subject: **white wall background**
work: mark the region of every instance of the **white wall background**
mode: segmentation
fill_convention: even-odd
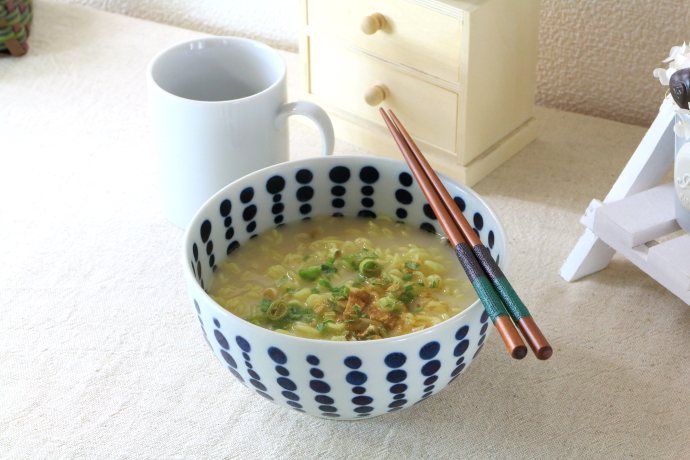
[[[540,35],[540,58],[538,63],[537,104],[643,125],[650,124],[666,91],[652,78],[652,71],[666,56],[670,47],[690,38],[690,0],[542,0]],[[275,47],[297,50],[298,0],[56,0],[61,2],[84,4],[110,11],[216,34],[240,35],[262,40]]]

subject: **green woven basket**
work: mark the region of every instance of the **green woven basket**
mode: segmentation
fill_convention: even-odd
[[[0,54],[9,54],[13,56],[20,56],[24,54],[28,51],[28,39],[32,18],[32,0],[0,0]]]

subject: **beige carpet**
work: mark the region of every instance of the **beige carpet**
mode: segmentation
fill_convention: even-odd
[[[307,417],[267,403],[234,380],[208,351],[188,302],[179,266],[182,233],[163,219],[156,198],[155,166],[151,160],[144,80],[145,63],[160,49],[196,33],[77,7],[38,2],[31,54],[19,59],[0,59],[0,236],[0,457],[137,458],[546,458],[689,458],[690,452],[690,308],[626,261],[618,258],[604,271],[571,285],[558,276],[558,269],[582,231],[578,219],[592,197],[603,198],[644,133],[644,129],[589,117],[539,109],[540,138],[475,187],[497,211],[508,232],[511,250],[509,276],[554,344],[555,354],[548,362],[509,360],[497,335],[492,335],[483,354],[454,385],[420,405],[397,414],[360,422],[336,422]],[[306,125],[292,123],[292,144],[301,157],[318,152],[317,133]],[[339,142],[338,152],[352,152],[352,147]]]

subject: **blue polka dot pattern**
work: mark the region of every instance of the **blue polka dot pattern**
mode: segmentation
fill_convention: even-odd
[[[476,213],[473,215],[473,219],[474,227],[478,230],[482,230],[484,224],[482,215],[478,212],[474,212]]]
[[[441,367],[441,361],[437,359],[432,359],[437,356],[441,348],[440,343],[436,341],[432,341],[422,346],[419,352],[419,357],[427,362],[421,366],[421,373],[426,379],[425,383],[426,387],[422,399],[425,399],[432,395],[435,388],[434,382],[436,381],[435,376],[437,379],[437,373]]]
[[[394,394],[392,402],[388,404],[388,412],[393,412],[401,409],[407,402],[405,392],[408,387],[406,384],[402,383],[407,377],[407,372],[400,368],[406,363],[407,359],[406,355],[400,352],[394,352],[388,354],[384,359],[384,364],[388,367],[394,369],[387,373],[386,378],[388,382],[393,383],[389,390],[392,394]]]
[[[319,380],[311,380],[309,383],[310,388],[314,391],[318,393],[326,393],[330,392],[331,388],[325,381]]]
[[[460,328],[459,328],[455,335],[455,339],[458,340],[462,340],[467,334],[469,330],[469,326],[466,326],[466,325]]]
[[[376,218],[377,214],[369,208],[374,207],[375,202],[372,196],[375,192],[375,189],[369,185],[368,185],[361,188],[361,192],[363,196],[360,201],[361,205],[367,209],[361,209],[358,213],[358,217],[369,218]],[[374,166],[365,166],[360,171],[359,177],[362,182],[369,184],[375,183],[379,178],[379,172]]]
[[[372,403],[374,399],[368,396],[355,396],[357,397],[352,398],[352,402],[357,405],[362,406],[368,405]]]
[[[247,373],[250,377],[248,381],[255,389],[255,391],[266,399],[273,400],[271,396],[266,393],[267,389],[262,381],[261,377],[253,368],[251,361],[251,356],[248,354],[251,350],[251,346],[247,340],[240,336],[236,336],[235,341],[243,352],[242,355]],[[232,372],[235,369],[230,368]]]
[[[250,352],[251,348],[250,344],[247,341],[247,340],[240,336],[236,336],[236,342],[240,349],[246,353]]]
[[[240,381],[244,383],[244,379],[238,371],[238,367],[236,362],[230,352],[230,345],[227,339],[220,329],[220,322],[217,318],[213,318],[213,323],[215,327],[214,332],[214,336],[218,344],[221,348],[220,353],[227,365],[228,370]],[[261,396],[269,396],[264,394]]]
[[[279,377],[276,381],[280,386],[286,390],[291,391],[293,391],[297,389],[296,385],[293,381],[286,377]]]
[[[254,195],[254,191],[253,187],[247,187],[241,191],[240,195],[240,199],[242,203],[246,204],[250,202],[253,199]]]
[[[425,216],[432,220],[437,220],[436,216],[433,210],[429,204],[426,202],[423,206],[423,212]]]
[[[307,184],[311,182],[313,178],[313,173],[308,169],[303,168],[303,169],[298,170],[295,175],[295,179],[298,183],[303,184]]]
[[[235,235],[235,231],[232,225],[232,218],[231,214],[232,208],[232,203],[230,199],[226,199],[221,202],[219,209],[220,215],[224,218],[223,221],[225,229],[225,239],[229,242],[226,251],[227,256],[239,247],[239,243],[233,239]]]
[[[486,333],[489,327],[488,320],[488,315],[484,311],[480,319],[483,324],[480,332],[480,336],[477,343],[478,347],[473,356],[473,360],[478,355],[482,348],[484,344],[486,337]]]
[[[214,335],[218,343],[223,349],[228,350],[229,346],[228,342],[226,338],[219,329],[215,329],[214,331]]]
[[[453,355],[457,357],[462,356],[469,346],[469,340],[465,339],[464,339],[457,344],[453,352]]]
[[[397,202],[402,205],[408,205],[413,202],[413,198],[409,191],[404,188],[400,188],[395,191],[394,195]],[[410,187],[413,182],[412,176],[406,172],[401,172],[398,177],[399,183],[404,187]],[[395,210],[397,218],[402,220],[406,219],[408,215],[408,210],[404,207],[400,207]]]
[[[374,409],[370,405],[373,401],[372,397],[365,395],[367,389],[362,385],[367,382],[368,378],[366,374],[358,370],[362,365],[362,360],[356,356],[348,356],[343,361],[346,367],[352,370],[346,374],[346,380],[349,384],[353,385],[351,391],[356,395],[350,400],[356,406],[353,410],[357,413],[359,417],[366,417]]]
[[[308,218],[312,210],[312,206],[308,203],[314,195],[314,189],[309,185],[313,179],[313,174],[309,169],[303,168],[297,171],[295,175],[295,179],[299,184],[303,184],[297,189],[296,196],[298,202],[302,203],[299,208],[300,214]]]
[[[352,385],[360,385],[364,384],[367,380],[367,376],[363,373],[358,371],[350,371],[346,376],[346,381]]]
[[[440,349],[440,344],[436,341],[432,341],[423,346],[420,350],[419,355],[421,359],[428,360],[434,358],[438,353]]]
[[[329,172],[329,177],[332,182],[339,184],[344,184],[350,179],[351,173],[349,168],[345,166],[334,166]]]
[[[361,367],[362,363],[361,359],[355,356],[350,356],[346,358],[345,357],[344,363],[348,368],[353,369],[358,369]]]
[[[395,394],[399,394],[403,393],[407,390],[408,386],[405,384],[397,384],[390,387],[390,392]]]
[[[376,182],[379,178],[379,173],[377,169],[373,166],[364,166],[360,171],[359,177],[361,181],[368,184],[372,184]]]
[[[424,223],[421,223],[419,228],[424,231],[431,233],[437,233],[436,229],[432,224],[427,222],[422,222]]]
[[[247,205],[242,212],[242,217],[246,224],[245,230],[246,228],[247,233],[251,234],[250,238],[253,238],[257,235],[253,234],[253,233],[256,228],[256,224],[254,220],[258,210],[256,205],[251,203],[255,193],[253,187],[245,187],[240,194],[240,200],[242,203]]]
[[[434,383],[438,380],[438,376],[436,375],[431,375],[433,376],[427,377],[424,381],[424,385],[431,385]]]
[[[318,378],[323,378],[324,376],[324,375],[323,371],[317,368],[312,368],[311,370],[310,368],[310,373],[313,377]]]
[[[314,398],[317,403],[329,405],[333,404],[334,402],[333,398],[323,395],[318,395]]]
[[[463,326],[456,331],[455,337],[458,342],[454,348],[453,352],[453,356],[457,358],[456,362],[456,366],[451,372],[451,381],[458,377],[465,367],[465,359],[464,355],[469,346],[469,340],[467,337],[469,330],[469,326]],[[480,320],[485,326],[488,320],[488,315],[485,310],[480,317]]]
[[[350,169],[344,166],[337,166],[330,169],[329,176],[330,180],[336,184],[345,184],[350,178]],[[331,192],[334,197],[331,202],[332,207],[339,210],[345,207],[346,203],[344,196],[347,189],[341,185],[336,185],[331,188]],[[336,212],[332,214],[338,217],[342,216],[342,212]]]
[[[287,361],[287,357],[283,351],[276,347],[270,347],[268,350],[268,354],[269,356],[275,363],[280,364],[285,364]]]
[[[389,367],[392,368],[398,368],[404,365],[406,361],[406,357],[403,353],[396,352],[388,354],[384,359],[384,363]]]
[[[282,214],[286,206],[281,202],[282,196],[280,193],[284,189],[286,182],[282,176],[278,175],[274,175],[267,180],[266,185],[266,191],[272,195],[273,206],[271,207],[271,211],[274,216],[274,223],[278,225],[282,224],[284,220],[284,215]],[[250,230],[253,231],[254,227]],[[250,231],[248,226],[248,231]]]
[[[314,398],[315,401],[320,404],[318,408],[321,412],[321,416],[332,417],[340,417],[335,406],[333,406],[334,402],[333,398],[327,395],[331,392],[331,386],[324,380],[325,374],[322,369],[315,367],[310,368],[310,374],[315,378],[309,381],[309,386],[312,391],[317,393]],[[317,366],[320,364],[320,359],[313,355],[308,355],[305,360],[313,366]]]
[[[226,350],[220,350],[221,354],[225,360],[232,368],[236,369],[237,367],[236,361],[234,359]]]
[[[193,242],[192,251],[194,260],[190,262],[193,271],[198,282],[203,286],[202,270],[201,263],[199,259],[199,253],[197,244]]]
[[[280,375],[284,376],[288,376],[289,375],[289,371],[285,367],[278,365],[279,366],[275,366],[275,371]]]
[[[412,194],[408,191],[404,189],[400,189],[396,190],[395,195],[397,201],[404,205],[408,205],[412,203],[413,199],[413,198]]]
[[[482,323],[486,323],[488,321],[489,317],[487,312],[483,310],[480,320]]]
[[[466,208],[466,204],[464,200],[460,197],[459,196],[455,196],[453,199],[460,210],[460,211],[464,212]]]

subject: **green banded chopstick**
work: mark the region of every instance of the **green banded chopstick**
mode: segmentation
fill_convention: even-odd
[[[402,124],[393,112],[389,110],[390,117],[412,154],[412,161],[423,171],[423,175],[429,180],[436,193],[440,198],[444,207],[451,215],[455,225],[459,228],[464,238],[472,248],[472,252],[505,306],[510,315],[538,359],[544,360],[549,358],[553,351],[549,343],[537,325],[525,304],[521,300],[500,268],[491,255],[489,250],[482,242],[462,213]]]
[[[432,184],[423,172],[418,162],[414,161],[414,154],[399,131],[383,109],[380,109],[381,114],[416,179],[443,229],[455,249],[456,254],[472,285],[483,304],[485,310],[500,334],[509,353],[514,359],[522,359],[527,354],[527,349],[512,321],[503,303],[497,294],[459,228],[455,224],[451,215],[444,205]]]

